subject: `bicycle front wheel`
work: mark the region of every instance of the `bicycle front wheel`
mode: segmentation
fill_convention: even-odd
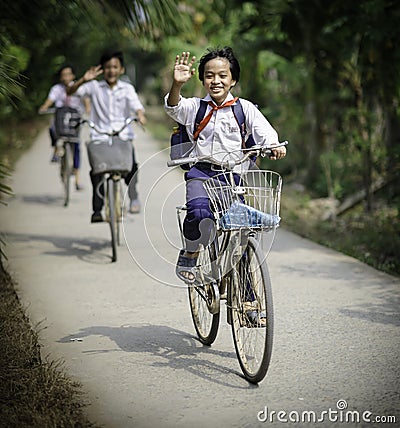
[[[108,205],[107,203],[108,211],[108,216],[107,216],[110,227],[111,236],[112,256],[112,262],[116,262],[117,258],[117,218],[115,208],[115,188],[114,184],[115,184],[114,180],[111,177],[107,179],[107,195]]]
[[[116,242],[119,247],[121,245],[120,232],[120,224],[122,220],[122,207],[121,200],[122,202],[121,191],[121,184],[119,179],[115,179],[117,180],[113,180],[113,184],[114,190],[113,194],[114,198],[115,220],[115,226]]]
[[[273,330],[273,309],[271,285],[267,266],[264,255],[257,240],[250,236],[243,255],[231,273],[228,300],[228,307],[232,322],[232,331],[235,348],[239,363],[246,379],[252,383],[258,383],[264,378],[267,372],[272,352]]]
[[[70,144],[67,141],[64,145],[64,152],[61,163],[61,176],[64,189],[64,206],[67,207],[69,203],[70,197],[70,186],[73,164],[72,149]]]
[[[214,274],[216,256],[215,241],[207,247],[200,249],[197,266],[199,274],[195,283],[188,286],[189,300],[192,318],[196,332],[201,343],[209,346],[215,341],[218,331],[220,318],[219,303],[218,276]]]

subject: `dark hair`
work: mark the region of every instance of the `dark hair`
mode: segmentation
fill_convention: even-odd
[[[122,67],[124,66],[124,62],[123,53],[120,51],[109,51],[104,53],[103,53],[100,59],[100,65],[103,67],[105,63],[112,59],[113,58],[115,58],[119,60]]]
[[[205,64],[209,61],[216,58],[225,58],[229,61],[230,65],[230,70],[234,81],[239,82],[240,76],[240,67],[239,63],[234,54],[232,48],[228,47],[225,47],[221,49],[208,49],[208,53],[202,56],[200,60],[198,71],[199,73],[199,77],[200,81],[204,83],[204,74]]]
[[[58,70],[56,74],[57,78],[59,79],[61,76],[62,71],[65,69],[70,68],[73,74],[75,75],[75,71],[73,66],[70,64],[63,64]]]

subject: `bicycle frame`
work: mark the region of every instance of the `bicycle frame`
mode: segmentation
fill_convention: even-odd
[[[216,260],[213,261],[213,270],[216,274],[213,279],[218,282],[223,281],[226,276],[229,275],[240,259],[243,249],[247,244],[249,237],[254,237],[260,240],[261,234],[249,229],[241,229],[243,230],[229,231],[215,231],[215,235],[209,244],[210,245],[214,244],[216,249]],[[185,240],[183,232],[183,221],[182,217],[183,213],[186,209],[186,206],[182,205],[176,207],[177,213],[177,220],[183,249],[185,246]]]
[[[111,180],[115,183],[119,183],[122,178],[121,173],[117,172],[110,172],[112,173],[107,173],[103,175],[102,181],[97,185],[96,190],[97,195],[102,199],[103,199],[106,213],[106,221],[109,222],[109,195],[105,190],[104,194],[101,193],[100,188],[102,186],[106,187],[109,180]],[[120,192],[115,196],[117,197],[116,201],[119,203],[118,206],[122,206],[122,202]],[[122,221],[122,211],[120,213],[117,220]]]
[[[111,164],[113,165],[107,165],[108,169],[98,172],[104,177],[95,190],[98,196],[104,200],[105,212],[106,213],[105,220],[110,224],[112,253],[112,262],[117,261],[117,248],[120,244],[120,224],[122,220],[123,200],[121,193],[121,180],[123,173],[128,171],[128,168],[121,168],[118,170],[119,165]],[[106,136],[110,147],[114,142],[114,137],[117,141],[121,132],[134,121],[138,120],[132,117],[126,119],[122,127],[118,130],[107,131],[101,130],[90,120],[84,120],[79,123],[78,126],[86,123],[99,134]],[[105,187],[104,194],[100,191],[101,186]],[[95,140],[88,143],[89,144],[98,140]]]
[[[117,261],[117,246],[121,245],[120,234],[120,225],[122,221],[123,211],[123,200],[121,186],[121,180],[122,176],[120,172],[117,171],[104,174],[103,178],[96,188],[95,190],[100,198],[104,200],[105,214],[105,221],[109,223],[111,235],[112,255],[112,262]],[[103,185],[104,193],[101,192],[101,188]]]

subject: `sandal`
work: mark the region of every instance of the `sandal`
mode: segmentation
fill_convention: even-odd
[[[262,328],[266,327],[266,320],[267,316],[265,311],[251,310],[247,310],[245,313],[246,320],[248,325],[248,327],[255,327]]]
[[[176,273],[179,278],[183,281],[190,284],[194,283],[196,278],[195,274],[196,272],[197,257],[189,257],[185,256],[185,250],[180,250],[180,251],[176,267]],[[188,276],[185,276],[184,273],[188,274]]]

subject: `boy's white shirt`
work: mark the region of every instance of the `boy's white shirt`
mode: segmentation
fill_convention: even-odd
[[[226,161],[229,153],[238,153],[241,157],[240,151],[242,147],[242,140],[238,123],[234,115],[231,106],[215,111],[211,117],[210,121],[200,133],[195,148],[191,154],[192,157],[199,156],[210,156],[217,162]],[[242,105],[246,123],[246,128],[248,136],[252,134],[256,144],[260,144],[265,147],[269,147],[279,143],[278,134],[271,125],[254,104],[244,99],[240,98],[241,105]],[[166,94],[164,106],[166,113],[177,122],[185,125],[189,136],[192,142],[194,141],[193,136],[193,128],[197,112],[200,106],[201,99],[196,97],[188,98],[180,97],[179,103],[175,106],[168,106],[167,102],[169,94]],[[224,102],[231,101],[234,97],[230,92]],[[207,102],[212,101],[209,93],[203,100]],[[205,115],[211,110],[211,106],[208,106]],[[236,154],[233,159],[238,159],[238,155]]]
[[[76,94],[81,97],[88,96],[91,101],[91,119],[99,129],[108,132],[119,130],[124,124],[126,119],[136,114],[137,110],[145,110],[132,84],[119,80],[112,89],[105,80],[98,81],[92,80],[79,87]],[[121,132],[119,137],[124,140],[130,140],[134,138],[133,128],[130,125]],[[107,136],[99,134],[92,128],[91,133],[91,139],[107,139]]]
[[[57,85],[52,86],[49,92],[48,97],[51,101],[52,100],[56,108],[60,108],[66,105],[77,109],[81,114],[83,111],[83,106],[79,97],[74,95],[68,96],[67,97],[65,85],[61,83],[55,84]]]

